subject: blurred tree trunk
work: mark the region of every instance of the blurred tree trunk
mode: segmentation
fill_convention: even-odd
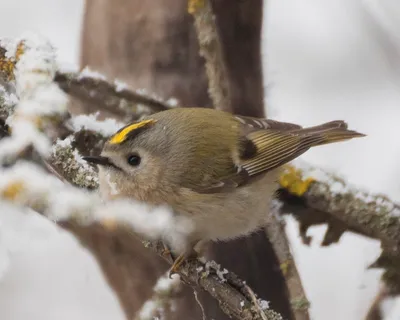
[[[176,97],[183,106],[212,106],[207,93],[207,78],[205,74],[203,61],[198,52],[197,38],[191,17],[187,12],[187,0],[168,0],[156,1],[130,0],[87,0],[83,25],[81,67],[87,66],[104,74],[111,79],[117,78],[125,82],[135,89],[144,89],[164,98]],[[262,72],[260,53],[260,37],[262,21],[262,0],[243,1],[225,0],[214,0],[213,4],[221,37],[226,64],[229,69],[229,86],[232,93],[232,111],[243,115],[264,116]],[[271,302],[271,306],[288,319],[293,319],[288,299],[287,289],[275,255],[264,232],[260,231],[252,236],[227,243],[214,244],[210,249],[209,256],[225,267],[236,273],[250,285],[260,297]],[[157,257],[147,254],[141,246],[131,245],[125,241],[98,239],[93,250],[106,277],[118,296],[128,318],[132,319],[139,306],[150,297],[152,288],[156,280],[167,268]],[[202,319],[200,308],[196,304],[191,288],[186,287],[182,297],[178,299],[178,315],[176,319]],[[206,294],[198,293],[205,308],[207,319],[228,319],[219,309],[215,301]],[[78,112],[93,112],[97,106],[80,105]],[[134,262],[129,264],[127,252]],[[116,241],[119,248],[114,248]]]

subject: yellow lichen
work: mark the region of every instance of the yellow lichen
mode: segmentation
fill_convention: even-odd
[[[14,55],[14,57],[8,58],[7,58],[4,54],[0,56],[0,72],[1,72],[6,75],[6,80],[9,81],[14,80],[14,71],[16,63],[17,62],[18,62],[25,49],[25,46],[23,41],[21,41],[17,46],[16,51]]]
[[[205,0],[189,0],[188,3],[188,13],[191,14],[195,14],[197,11],[205,6]]]
[[[18,195],[23,191],[24,187],[24,183],[21,181],[17,180],[12,182],[4,188],[1,192],[1,197],[8,200],[15,200]]]
[[[310,307],[310,303],[307,299],[306,297],[299,297],[291,300],[291,304],[294,310],[306,310]]]
[[[17,48],[15,54],[15,61],[19,61],[19,60],[21,56],[24,52],[25,48],[25,44],[24,41],[21,41],[17,46]]]
[[[280,264],[280,268],[282,272],[282,273],[285,277],[288,273],[289,269],[291,265],[291,260],[288,260],[284,261],[284,262]]]
[[[14,71],[15,63],[12,59],[8,59],[5,57],[0,57],[0,72],[4,74],[6,76],[6,80],[9,81],[14,79]]]
[[[298,196],[302,196],[309,189],[311,184],[316,181],[311,177],[304,179],[302,175],[302,171],[290,165],[286,165],[282,173],[279,178],[279,182],[282,187],[286,189],[292,194]]]

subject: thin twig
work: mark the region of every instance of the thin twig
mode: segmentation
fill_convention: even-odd
[[[249,294],[253,303],[256,307],[260,314],[262,319],[265,320],[269,320],[264,312],[264,311],[261,307],[253,290],[247,285],[245,285],[245,287]]]
[[[253,305],[253,302],[248,296],[241,292],[240,288],[243,287],[243,282],[234,274],[230,272],[224,275],[224,279],[222,279],[210,268],[206,269],[206,265],[198,260],[190,260],[179,268],[177,272],[186,283],[194,286],[198,286],[208,292],[211,296],[217,300],[220,306],[221,310],[229,316],[239,320],[263,320],[262,316],[257,307]],[[158,242],[146,242],[146,247],[155,252],[170,263],[169,259],[164,256],[164,246]],[[283,320],[281,315],[271,309],[266,309],[264,312],[267,320]]]
[[[277,207],[274,203],[271,209],[269,217],[269,222],[265,227],[268,237],[271,242],[278,259],[280,263],[280,267],[288,288],[292,307],[294,314],[296,320],[306,320],[310,319],[308,310],[309,308],[309,303],[307,298],[293,257],[291,253],[290,246],[284,228],[284,224],[279,207]],[[302,301],[301,305],[297,302]]]
[[[200,48],[200,53],[205,59],[205,66],[209,82],[208,92],[212,100],[215,108],[229,112],[231,109],[231,99],[228,84],[228,78],[225,65],[222,54],[221,44],[218,38],[218,33],[212,8],[209,0],[189,0],[188,11],[193,15]]]
[[[195,299],[196,302],[200,308],[202,313],[202,320],[206,320],[206,317],[204,308],[198,296],[198,293],[196,287],[195,289],[194,287],[193,292]]]

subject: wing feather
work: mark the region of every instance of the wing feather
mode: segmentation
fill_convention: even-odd
[[[233,160],[231,164],[237,168],[236,173],[227,177],[223,177],[214,183],[199,189],[196,191],[207,193],[228,192],[236,188],[251,182],[255,178],[262,174],[266,173],[296,158],[314,146],[322,145],[364,136],[365,135],[347,129],[347,124],[343,121],[333,121],[317,126],[306,128],[294,124],[270,120],[239,116],[234,116],[242,124],[242,134],[238,141],[238,147],[241,155],[238,163]]]

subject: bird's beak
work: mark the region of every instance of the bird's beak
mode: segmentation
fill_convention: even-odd
[[[82,157],[82,159],[90,163],[96,164],[104,166],[113,166],[115,165],[111,162],[110,162],[109,158],[100,156],[86,156]]]

